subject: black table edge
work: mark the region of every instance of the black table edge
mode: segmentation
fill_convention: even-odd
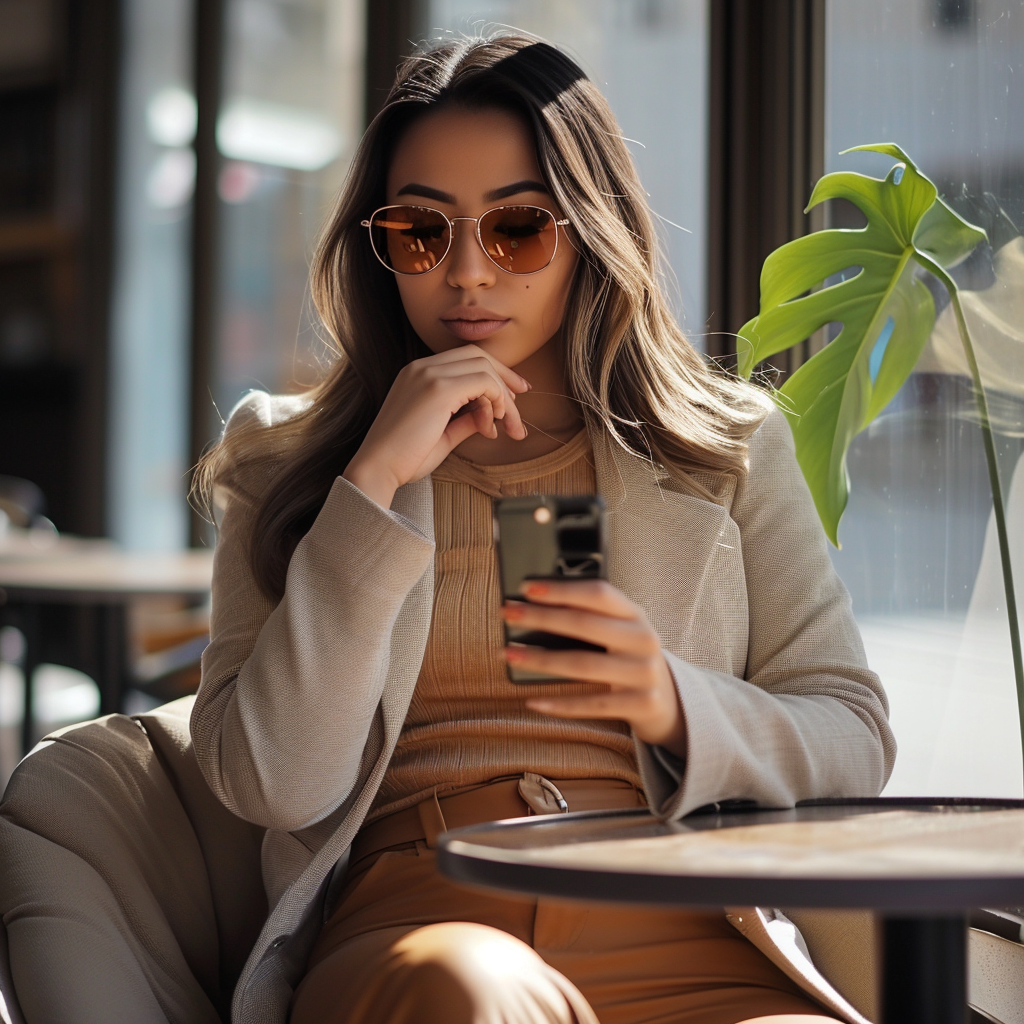
[[[516,863],[516,853],[473,844],[464,837],[515,827],[543,828],[566,820],[652,818],[648,811],[628,809],[511,819],[459,829],[441,835],[437,863],[442,873],[460,882],[542,896],[622,903],[699,906],[748,905],[829,908],[873,908],[888,914],[896,912],[943,916],[974,907],[1024,905],[1024,878],[982,877],[975,878],[931,876],[925,878],[803,879],[756,876],[744,878],[580,869]],[[880,797],[848,800],[818,800],[802,802],[796,807],[868,807],[884,810],[947,807],[1024,810],[1024,800],[988,798],[922,798]],[[746,816],[784,808],[744,806],[717,815],[739,825]],[[713,807],[701,809],[698,817],[714,813]]]

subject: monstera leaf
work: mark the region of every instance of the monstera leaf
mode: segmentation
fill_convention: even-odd
[[[983,231],[962,219],[938,197],[936,189],[897,145],[887,143],[854,147],[888,155],[899,161],[883,180],[852,172],[830,173],[819,180],[808,203],[808,211],[826,199],[841,198],[853,202],[868,218],[862,229],[828,229],[794,240],[771,253],[762,269],[760,312],[739,331],[739,371],[748,378],[757,363],[796,344],[830,322],[842,323],[839,335],[791,376],[777,395],[777,402],[790,421],[800,464],[828,537],[838,546],[838,525],[849,497],[846,456],[851,441],[890,402],[913,369],[935,322],[935,309],[931,294],[918,275],[920,267],[949,268],[962,260],[986,237]],[[837,283],[811,291],[844,270],[849,276]]]

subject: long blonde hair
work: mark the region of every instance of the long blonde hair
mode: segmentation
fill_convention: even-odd
[[[579,403],[592,429],[604,429],[624,448],[657,464],[683,486],[711,497],[701,480],[745,473],[747,442],[768,408],[760,391],[712,367],[691,347],[668,309],[660,282],[657,236],[642,186],[608,103],[575,62],[551,45],[518,34],[447,41],[409,57],[402,65],[385,105],[364,134],[336,207],[321,236],[311,270],[311,291],[317,311],[336,348],[336,358],[321,381],[308,392],[304,410],[282,423],[233,431],[202,458],[194,490],[206,508],[211,508],[214,484],[225,474],[258,463],[271,470],[269,484],[257,495],[250,558],[256,581],[269,596],[280,598],[293,548],[313,523],[333,482],[355,454],[401,367],[428,353],[403,312],[393,274],[375,259],[359,221],[384,203],[385,178],[396,143],[412,121],[443,104],[511,110],[531,125],[547,187],[571,223],[579,257],[563,321],[568,394]]]

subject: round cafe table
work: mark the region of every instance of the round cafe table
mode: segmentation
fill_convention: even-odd
[[[698,907],[741,906],[839,908],[872,908],[882,916],[883,946],[881,992],[882,1024],[963,1024],[966,1018],[966,913],[970,908],[1024,907],[1024,800],[879,799],[854,801],[810,801],[787,810],[701,810],[678,822],[662,822],[645,811],[586,812],[515,819],[454,830],[441,837],[438,862],[442,872],[455,880],[528,894],[617,902]]]

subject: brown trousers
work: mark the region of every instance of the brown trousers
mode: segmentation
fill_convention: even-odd
[[[418,840],[365,856],[353,865],[336,909],[322,931],[293,1002],[289,1024],[656,1024],[734,1024],[762,1016],[792,1014],[832,1020],[772,963],[728,924],[723,913],[510,897],[454,885],[436,871],[434,851]]]

